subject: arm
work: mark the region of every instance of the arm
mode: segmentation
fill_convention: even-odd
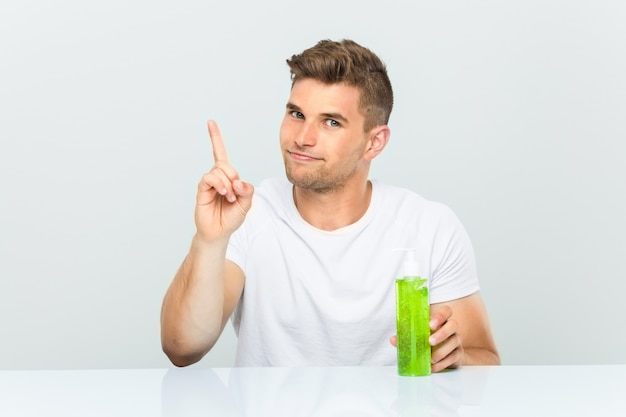
[[[476,292],[472,295],[448,302],[431,305],[431,334],[430,341],[433,348],[432,353],[433,373],[446,368],[453,368],[462,365],[500,365],[500,360],[491,330],[486,309],[480,293]]]
[[[219,338],[243,291],[244,283],[244,274],[238,266],[224,259],[225,249],[218,245],[203,242],[195,235],[190,250],[174,278],[164,298],[161,314],[161,334],[162,348],[173,364],[177,366],[187,366],[200,360],[212,348]]]
[[[241,181],[237,173],[228,162],[222,139],[216,124],[210,120],[208,125],[212,143],[215,163],[212,169],[203,176],[198,186],[195,213],[196,231],[189,252],[173,280],[164,298],[161,313],[161,339],[163,350],[175,365],[184,366],[197,362],[213,347],[242,294],[244,285],[244,275],[240,268],[233,263],[224,259],[231,234],[242,224],[251,204],[254,187]]]

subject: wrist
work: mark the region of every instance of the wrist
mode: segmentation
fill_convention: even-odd
[[[216,239],[208,239],[202,236],[200,233],[196,232],[192,238],[191,251],[208,252],[219,252],[225,254],[228,244],[230,236],[221,237]]]

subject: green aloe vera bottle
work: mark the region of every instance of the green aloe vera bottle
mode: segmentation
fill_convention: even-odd
[[[400,275],[396,280],[396,315],[398,374],[402,376],[420,376],[431,375],[431,347],[429,342],[430,330],[429,324],[430,312],[428,280],[420,276],[413,249],[408,249],[405,254],[405,258],[401,270]]]

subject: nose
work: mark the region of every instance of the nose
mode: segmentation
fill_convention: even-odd
[[[310,122],[304,121],[306,122],[301,123],[296,133],[294,140],[297,146],[302,147],[310,147],[316,145],[316,139],[317,133],[315,127]]]

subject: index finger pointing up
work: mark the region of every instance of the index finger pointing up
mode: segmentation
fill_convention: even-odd
[[[227,156],[226,151],[221,134],[216,122],[210,119],[207,124],[208,126],[209,135],[211,140],[213,152],[214,160],[215,162],[222,161],[227,161]]]

